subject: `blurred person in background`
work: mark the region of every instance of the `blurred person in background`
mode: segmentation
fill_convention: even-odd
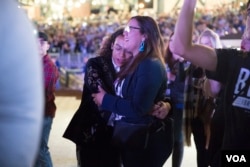
[[[55,94],[56,83],[59,77],[58,69],[50,57],[47,52],[49,48],[48,37],[44,32],[38,32],[38,41],[40,48],[40,55],[42,59],[43,64],[44,78],[44,88],[45,96],[44,111],[44,115],[42,132],[40,148],[37,159],[35,165],[35,167],[42,167],[40,166],[52,167],[53,165],[49,150],[48,144],[49,140],[50,133],[53,121],[53,119],[55,116],[56,111],[55,96],[54,92]]]
[[[24,11],[15,0],[1,0],[0,5],[0,47],[1,45],[0,53],[1,57],[0,66],[1,79],[0,84],[0,133],[1,137],[0,142],[0,166],[5,167],[33,167],[39,146],[41,132],[43,113],[43,86],[42,65],[37,42],[34,32],[35,29]]]
[[[173,115],[174,123],[174,145],[172,155],[172,167],[180,167],[182,162],[183,156],[184,147],[183,128],[183,118],[184,96],[184,90],[186,73],[187,65],[188,65],[184,59],[178,55],[174,54],[171,50],[173,46],[172,45],[173,36],[174,34],[173,33],[170,37],[169,44],[167,48],[166,58],[165,58],[167,65],[167,71],[168,83],[168,88],[170,92],[168,92],[172,102]]]
[[[205,88],[208,82],[212,85],[214,90],[219,90],[221,91],[216,94],[220,95],[223,93],[222,90],[220,83],[216,80],[208,79],[207,80],[206,75],[201,86],[201,88],[203,92],[203,107],[202,107],[204,111],[202,115],[201,119],[203,123],[204,131],[200,132],[204,134],[205,146],[203,145],[199,146],[201,147],[205,147],[205,154],[208,165],[215,166],[215,163],[217,163],[221,149],[223,136],[224,132],[224,119],[222,107],[223,107],[223,101],[221,96],[215,96],[207,92]],[[201,34],[198,41],[199,44],[213,48],[218,49],[222,48],[222,43],[221,43],[219,35],[211,29],[207,28]]]

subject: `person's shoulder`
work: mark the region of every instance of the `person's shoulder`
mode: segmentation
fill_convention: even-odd
[[[111,65],[109,64],[113,64],[112,63],[111,57],[102,56],[98,56],[96,57],[90,58],[87,63],[86,66],[87,69],[90,68],[103,69],[101,68]]]
[[[156,58],[148,58],[144,59],[141,63],[142,65],[150,67],[154,66],[159,67],[157,66],[162,66],[162,64],[160,60]]]
[[[139,68],[143,70],[154,69],[156,70],[157,69],[166,71],[165,70],[164,66],[159,59],[155,58],[147,58],[143,60],[142,60],[140,64],[139,63]]]
[[[225,48],[221,49],[216,49],[217,54],[220,55],[228,55],[237,56],[241,56],[244,52],[240,50],[233,48]]]
[[[55,64],[53,60],[49,54],[48,54],[43,57],[44,61],[50,63],[51,64]]]
[[[54,72],[58,72],[58,68],[54,60],[48,55],[47,55],[45,56],[44,57],[44,64],[46,68],[54,69],[53,70]]]
[[[149,57],[144,59],[140,62],[143,64],[156,64],[160,63],[160,60],[156,58],[151,58]]]
[[[101,63],[105,61],[109,61],[110,58],[109,58],[105,56],[98,56],[90,58],[89,57],[88,63],[94,64],[93,63],[95,64],[96,63]]]
[[[247,61],[250,57],[250,52],[246,52],[241,50],[235,49],[218,49],[216,50],[219,60],[228,61],[233,62],[231,63],[235,63],[238,60],[244,59],[247,60],[244,58],[248,58]]]

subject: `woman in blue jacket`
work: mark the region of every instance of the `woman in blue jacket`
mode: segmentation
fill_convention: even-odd
[[[117,120],[128,123],[132,123],[136,125],[140,124],[149,125],[156,118],[149,113],[153,107],[154,103],[165,97],[166,86],[167,82],[164,58],[165,47],[157,24],[153,18],[146,16],[135,16],[130,19],[124,31],[124,39],[125,41],[124,48],[133,55],[133,59],[118,73],[118,78],[115,83],[117,97],[107,93],[99,86],[99,93],[93,94],[94,101],[103,109],[110,111],[118,115]],[[173,145],[173,135],[172,129],[170,126],[166,126],[156,130],[150,134],[146,149],[132,149],[129,147],[122,147],[121,154],[124,167],[162,167],[171,153]]]

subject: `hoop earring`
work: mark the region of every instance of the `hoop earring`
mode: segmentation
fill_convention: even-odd
[[[141,41],[139,49],[139,52],[143,52],[145,48],[145,41]]]

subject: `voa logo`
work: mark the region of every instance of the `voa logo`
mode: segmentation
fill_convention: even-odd
[[[243,155],[226,155],[227,162],[237,162],[235,163],[240,162],[247,162],[245,156]]]

